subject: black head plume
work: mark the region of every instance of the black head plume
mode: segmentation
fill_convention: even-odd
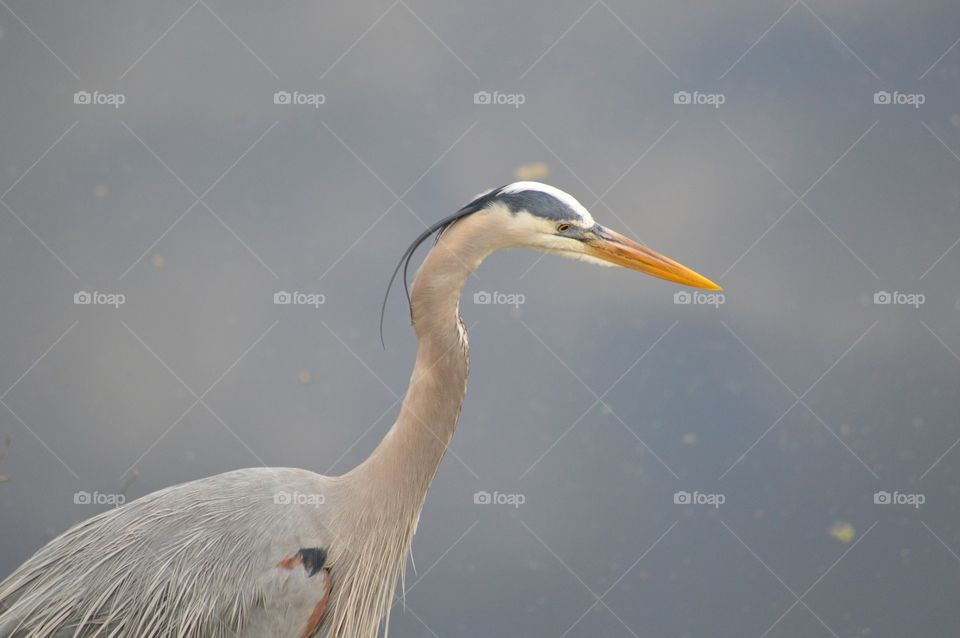
[[[461,219],[485,208],[499,193],[503,187],[492,190],[476,198],[468,204],[453,214],[435,223],[422,232],[407,248],[402,255],[390,278],[382,304],[380,322],[380,332],[381,344],[385,349],[385,344],[383,336],[383,325],[386,306],[390,291],[395,280],[402,267],[403,275],[404,289],[409,307],[410,299],[408,273],[410,263],[416,251],[422,243],[436,233],[437,241],[445,230]]]

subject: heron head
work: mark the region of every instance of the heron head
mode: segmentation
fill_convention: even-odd
[[[546,184],[525,181],[513,183],[480,196],[467,206],[477,212],[501,217],[502,240],[506,245],[529,248],[607,266],[620,266],[684,285],[712,290],[721,290],[720,286],[692,270],[636,241],[596,223],[587,209],[568,193]]]
[[[433,235],[442,236],[445,231],[469,217],[478,222],[470,227],[483,233],[480,243],[487,252],[501,248],[524,247],[607,266],[615,265],[639,271],[652,276],[689,286],[720,291],[720,286],[692,270],[645,246],[595,222],[589,212],[571,195],[554,187],[537,182],[521,181],[491,190],[478,196],[455,213],[426,228],[404,252],[389,281],[381,309],[380,331],[382,340],[384,312],[391,287],[400,271],[409,303],[408,272],[410,263],[417,248]]]

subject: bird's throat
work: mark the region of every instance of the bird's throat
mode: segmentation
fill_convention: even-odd
[[[374,636],[381,619],[389,616],[397,582],[403,572],[424,501],[453,435],[465,395],[468,373],[467,335],[459,316],[459,300],[464,284],[483,259],[497,247],[489,243],[496,233],[484,232],[482,216],[464,218],[444,232],[419,269],[411,291],[411,319],[419,342],[416,362],[398,419],[368,459],[342,477],[352,511],[338,520],[337,536],[351,539],[342,545],[353,549],[342,556],[342,569],[331,570],[341,578],[334,588],[341,603],[335,604],[329,632],[336,636]],[[383,578],[371,578],[370,574],[382,574]],[[356,628],[370,626],[366,633]]]
[[[483,219],[466,218],[447,230],[428,254],[415,279],[411,295],[411,318],[418,340],[417,359],[398,419],[371,456],[356,471],[361,474],[366,485],[376,485],[383,496],[417,516],[456,427],[465,395],[468,373],[468,355],[467,336],[459,315],[459,300],[465,282],[493,248],[477,243],[476,238],[485,236],[477,226],[483,224]]]

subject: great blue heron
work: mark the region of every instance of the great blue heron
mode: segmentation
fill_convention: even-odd
[[[405,287],[407,268],[417,247],[436,233],[439,237],[420,268],[408,296],[412,322],[419,344],[415,366],[398,419],[367,460],[342,476],[327,477],[302,469],[262,468],[237,470],[161,490],[83,521],[48,543],[0,584],[0,638],[89,636],[158,637],[310,637],[325,631],[330,638],[373,638],[389,625],[389,612],[426,496],[458,421],[468,376],[467,337],[458,309],[463,284],[484,258],[500,248],[525,247],[605,265],[618,265],[689,286],[719,290],[715,283],[644,246],[598,224],[576,199],[555,187],[533,182],[518,182],[487,192],[424,231],[404,253],[390,284],[402,267]]]

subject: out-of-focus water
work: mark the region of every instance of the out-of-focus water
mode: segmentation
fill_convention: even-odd
[[[524,252],[496,254],[468,284],[461,310],[470,329],[472,379],[460,426],[425,507],[407,580],[406,609],[396,606],[391,636],[941,636],[960,626],[960,509],[958,505],[960,356],[960,15],[951,3],[821,2],[690,5],[618,1],[543,3],[229,3],[41,4],[10,0],[0,8],[0,432],[12,438],[0,474],[0,575],[6,575],[57,533],[119,500],[229,469],[264,464],[341,473],[365,457],[394,420],[415,350],[400,293],[388,303],[385,352],[376,333],[382,290],[400,252],[425,227],[486,188],[531,176],[575,194],[600,223],[634,236],[723,284],[725,297],[685,297],[669,283]],[[303,293],[298,303],[274,305],[280,291]]]

